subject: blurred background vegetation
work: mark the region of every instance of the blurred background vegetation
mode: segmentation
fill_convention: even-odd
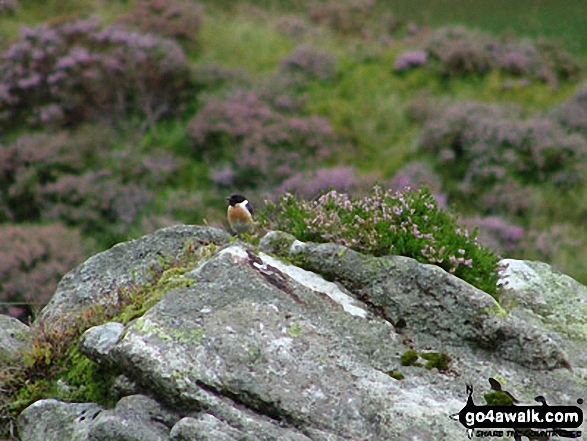
[[[84,259],[117,243],[178,222],[224,225],[224,197],[237,189],[257,205],[290,191],[310,200],[331,188],[362,196],[376,183],[394,191],[426,184],[440,206],[458,213],[462,224],[479,230],[480,240],[504,257],[541,259],[586,284],[587,214],[586,170],[587,152],[587,28],[581,21],[587,12],[584,0],[461,1],[285,0],[212,1],[0,0],[0,302],[0,311],[26,320],[50,298],[60,277]]]

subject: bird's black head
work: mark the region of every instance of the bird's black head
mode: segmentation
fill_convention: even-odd
[[[229,203],[230,206],[234,206],[237,204],[242,202],[246,200],[246,199],[243,195],[239,194],[234,194],[229,197],[226,198],[226,199]]]

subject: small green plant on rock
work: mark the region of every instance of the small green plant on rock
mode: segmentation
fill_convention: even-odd
[[[300,240],[318,242],[334,242],[363,253],[379,256],[396,254],[410,257],[422,262],[436,265],[495,297],[497,296],[497,270],[499,258],[495,253],[477,242],[477,231],[471,232],[459,225],[455,216],[439,208],[429,190],[424,187],[417,191],[393,192],[389,190],[385,191],[380,187],[374,187],[370,195],[360,198],[352,198],[348,194],[331,191],[314,201],[303,201],[290,194],[286,194],[276,202],[268,202],[258,216],[264,227],[290,233]]]

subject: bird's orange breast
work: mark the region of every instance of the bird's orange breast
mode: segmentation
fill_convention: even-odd
[[[251,222],[252,218],[249,212],[245,209],[241,207],[235,206],[229,206],[227,214],[228,216],[229,222],[233,223],[234,222]]]

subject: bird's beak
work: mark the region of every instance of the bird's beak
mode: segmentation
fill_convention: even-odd
[[[225,200],[228,200],[226,201],[230,200],[230,197],[226,197]]]

